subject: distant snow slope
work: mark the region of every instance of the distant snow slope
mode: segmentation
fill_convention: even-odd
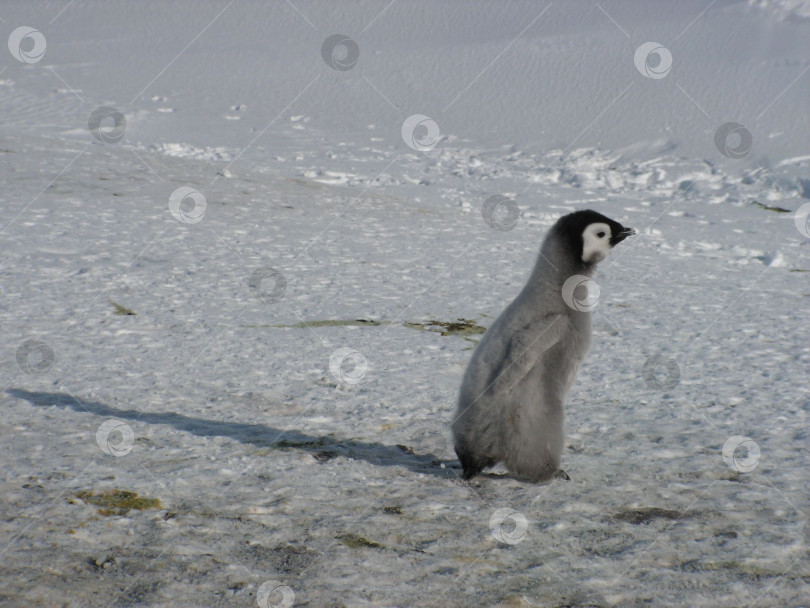
[[[810,500],[808,414],[810,215],[810,21],[801,2],[304,2],[280,3],[23,3],[2,7],[0,30],[10,43],[0,66],[2,188],[0,192],[0,329],[3,339],[0,435],[0,603],[4,606],[687,606],[691,607],[806,606],[810,592]],[[564,467],[573,480],[534,486],[511,479],[502,469],[462,484],[448,432],[458,385],[476,340],[525,282],[546,229],[563,213],[590,206],[638,230],[598,268],[593,346],[569,397]],[[494,219],[481,213],[493,194],[505,201]],[[336,33],[350,38],[332,52],[325,43]],[[420,126],[403,134],[403,123],[417,113]]]

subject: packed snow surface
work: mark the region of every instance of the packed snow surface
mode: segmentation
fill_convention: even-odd
[[[810,362],[810,6],[802,1],[536,2],[78,2],[7,3],[0,11],[0,30],[8,43],[1,64],[0,327],[4,343],[0,378],[0,603],[4,606],[296,606],[789,607],[810,606],[810,490],[808,366]],[[592,348],[568,398],[563,466],[571,479],[531,485],[497,469],[463,483],[448,430],[462,373],[479,336],[524,285],[546,230],[564,213],[590,207],[638,230],[599,265]]]

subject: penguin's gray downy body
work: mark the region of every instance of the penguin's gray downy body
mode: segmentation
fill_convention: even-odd
[[[537,262],[525,287],[487,331],[476,348],[463,378],[456,414],[452,423],[455,449],[462,466],[464,479],[470,479],[484,469],[501,462],[516,476],[538,481],[549,478],[558,471],[563,447],[564,400],[590,344],[592,300],[584,300],[575,287],[591,278],[596,265],[611,249],[635,231],[594,211],[582,210],[564,216],[555,223],[544,240]]]

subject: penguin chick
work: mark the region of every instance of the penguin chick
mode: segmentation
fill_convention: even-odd
[[[592,210],[581,210],[561,217],[551,228],[542,245],[540,254],[526,286],[486,332],[477,346],[462,381],[456,414],[452,423],[455,450],[463,468],[463,478],[468,479],[501,461],[514,475],[536,481],[546,479],[558,472],[563,446],[564,401],[577,371],[588,350],[591,337],[591,305],[582,306],[572,298],[575,287],[591,277],[597,263],[606,257],[613,247],[635,231]]]

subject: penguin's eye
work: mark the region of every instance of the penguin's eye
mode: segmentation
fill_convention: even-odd
[[[603,238],[605,236],[605,232],[603,231],[601,231],[597,233],[597,235],[599,238]]]

